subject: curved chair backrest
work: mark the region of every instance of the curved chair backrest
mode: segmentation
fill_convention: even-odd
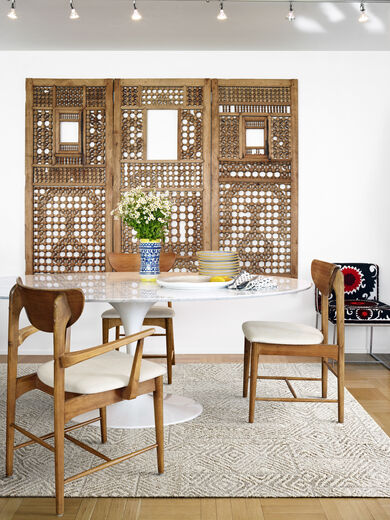
[[[337,337],[337,342],[340,347],[344,347],[344,278],[338,266],[334,264],[317,260],[313,260],[311,266],[311,273],[314,284],[321,294],[322,326],[322,332],[324,336],[324,343],[328,343],[328,327],[329,305],[329,297],[333,290],[336,298],[336,315]]]
[[[377,264],[369,263],[357,263],[335,262],[344,276],[344,284],[345,300],[379,300],[379,267]]]
[[[108,253],[108,259],[110,264],[114,271],[121,272],[135,272],[139,271],[140,267],[140,255],[136,253]],[[173,266],[175,262],[176,258],[176,254],[172,252],[161,252],[160,257],[160,272],[168,272]]]
[[[339,267],[344,277],[344,292],[345,302],[358,300],[379,301],[379,265],[371,263],[335,262],[333,263]],[[320,295],[316,289],[315,298],[315,308],[317,313],[321,312],[321,308]],[[329,297],[329,303],[334,305],[335,297],[334,293],[331,293]]]
[[[313,281],[315,285],[323,295],[329,296],[332,290],[334,279],[336,274],[339,268],[334,264],[317,260],[313,260],[311,266],[311,273]]]
[[[24,308],[31,324],[36,328],[42,331],[49,332],[54,332],[54,316],[55,302],[58,296],[65,296],[70,313],[70,317],[66,325],[67,328],[74,324],[78,319],[82,313],[84,306],[85,298],[81,289],[52,290],[46,289],[39,289],[25,286],[19,277],[11,292],[10,298],[11,302],[10,308],[14,302],[18,306],[19,310],[18,314]]]

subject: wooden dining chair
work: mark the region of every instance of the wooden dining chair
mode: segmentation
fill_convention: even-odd
[[[313,260],[311,267],[312,278],[316,288],[321,292],[322,318],[322,327],[321,331],[313,327],[301,324],[282,322],[248,321],[242,325],[245,339],[243,390],[243,396],[247,397],[249,377],[250,379],[249,422],[254,423],[255,401],[304,402],[315,402],[338,403],[338,420],[341,424],[344,420],[344,286],[343,275],[336,265],[317,260]],[[258,375],[259,355],[306,356],[321,358],[322,372],[320,378],[269,376]],[[293,397],[256,397],[257,379],[264,380],[278,380],[285,381]],[[294,380],[313,381],[322,381],[322,398],[298,397],[290,381]],[[334,345],[328,343],[328,299],[333,289],[336,297],[337,319],[337,340]],[[337,377],[338,382],[337,399],[327,399],[328,369]],[[332,367],[329,363],[329,358],[337,362],[337,368]]]
[[[166,371],[164,366],[142,359],[143,343],[145,338],[153,334],[154,330],[150,329],[108,343],[83,350],[70,352],[70,328],[78,319],[82,313],[84,305],[84,295],[80,289],[58,290],[43,290],[25,287],[19,278],[10,293],[7,392],[6,463],[6,475],[11,477],[13,470],[14,450],[36,443],[54,452],[55,461],[56,513],[61,516],[64,512],[64,484],[131,458],[156,447],[158,472],[164,473],[163,423],[163,375]],[[100,420],[101,442],[107,441],[106,406],[125,400],[133,399],[153,391],[156,442],[137,451],[112,459],[70,435],[71,431]],[[22,395],[34,389],[38,389],[54,397],[54,432],[39,437],[15,423],[16,400]],[[38,330],[54,334],[54,360],[41,365],[35,373],[17,378],[17,365],[18,349],[25,339]],[[101,464],[64,479],[64,438],[104,460]],[[65,426],[73,417],[96,409],[100,410],[100,416],[80,423]],[[114,349],[137,341],[134,357]],[[19,330],[19,317],[24,308],[31,325]],[[15,429],[31,440],[14,445]],[[45,441],[54,437],[54,447]]]
[[[166,333],[156,333],[152,335],[165,337],[166,347],[166,354],[143,355],[144,358],[163,358],[167,359],[167,368],[168,384],[172,384],[172,365],[175,365],[174,335],[173,320],[175,313],[171,302],[168,302],[168,307],[153,305],[146,315],[143,325],[162,328]],[[108,259],[113,270],[119,272],[138,272],[140,267],[140,255],[133,253],[108,253]],[[103,343],[108,342],[110,329],[115,327],[115,336],[117,340],[121,337],[120,330],[122,323],[118,312],[112,308],[102,313],[102,331]],[[160,272],[168,272],[173,266],[176,259],[176,254],[172,252],[165,253],[163,251],[160,256]]]

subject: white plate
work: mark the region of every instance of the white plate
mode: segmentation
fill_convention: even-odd
[[[197,250],[196,255],[201,256],[231,256],[238,255],[238,252],[236,251],[198,251]]]
[[[232,280],[224,282],[210,282],[210,276],[192,275],[194,276],[189,276],[166,278],[158,278],[157,282],[161,287],[173,289],[207,290],[220,288],[224,288],[231,284]]]
[[[199,261],[199,265],[207,265],[215,267],[221,266],[228,267],[234,267],[239,265],[239,263],[238,261],[234,262],[215,262],[209,261],[211,262],[207,262],[200,260]]]

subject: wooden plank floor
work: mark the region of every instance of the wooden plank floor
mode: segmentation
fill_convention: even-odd
[[[219,499],[205,498],[193,499],[83,498],[70,498],[65,500],[65,509],[64,520],[221,520],[390,520],[390,499],[272,499],[245,498]],[[348,389],[384,430],[390,436],[390,371],[378,365],[346,365],[346,385]],[[0,520],[46,520],[59,518],[52,514],[55,510],[54,498],[0,498]],[[225,362],[242,360],[240,356],[197,356],[177,356],[178,362]],[[42,358],[23,357],[24,362],[42,361]],[[281,357],[272,361],[288,361]],[[0,362],[4,361],[4,357],[0,357]]]

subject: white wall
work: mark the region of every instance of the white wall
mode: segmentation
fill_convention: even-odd
[[[0,52],[0,118],[1,176],[0,205],[1,238],[0,276],[23,274],[24,268],[24,85],[26,77],[121,78],[142,77],[279,78],[299,78],[299,277],[309,278],[311,258],[335,261],[373,261],[381,266],[381,299],[390,302],[389,194],[390,190],[389,148],[390,144],[390,53],[386,52],[141,52]],[[270,319],[297,320],[310,324],[314,324],[313,295],[309,292],[298,295],[239,302],[196,304],[181,303],[176,305],[177,316],[175,326],[177,353],[209,352],[232,353],[242,351],[241,322],[250,319]],[[76,346],[94,345],[100,341],[100,312],[105,306],[88,303],[83,316],[74,328],[73,341]],[[365,351],[367,339],[365,329],[347,330],[347,351]],[[28,340],[22,352],[35,353],[49,351],[49,338],[42,335]],[[0,352],[6,352],[7,304],[0,302]],[[375,344],[379,350],[389,352],[390,332],[389,328],[375,331]]]

